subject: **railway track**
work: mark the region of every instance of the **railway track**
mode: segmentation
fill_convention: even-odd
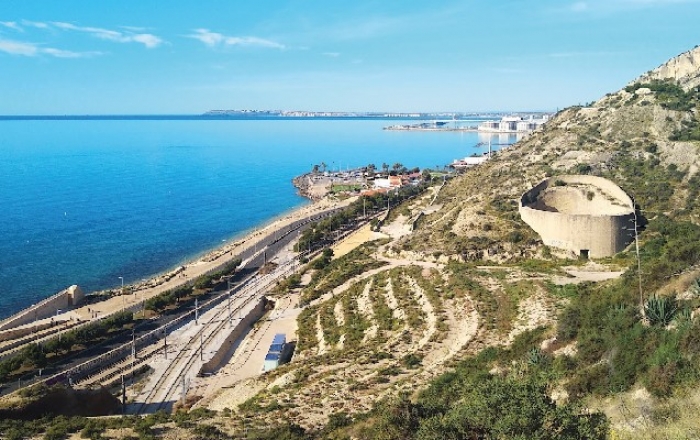
[[[236,296],[243,301],[230,310],[222,303],[207,320],[180,348],[173,359],[168,363],[164,372],[160,373],[156,383],[149,387],[149,390],[140,402],[133,404],[130,412],[138,414],[166,409],[177,400],[175,396],[186,377],[192,374],[193,367],[200,361],[203,355],[201,351],[213,341],[230,322],[229,315],[239,313],[252,303],[261,299],[266,290],[279,278],[288,275],[298,267],[297,263],[293,261],[281,267],[274,273],[266,276]]]
[[[234,373],[242,368],[249,360],[255,350],[259,345],[261,343],[261,339],[258,339],[253,347],[244,351],[245,356],[242,358],[234,358],[235,364],[230,370],[228,374]],[[258,331],[259,333],[264,335],[271,326],[273,321],[269,318]],[[291,305],[291,302],[287,303],[285,307],[277,311],[278,316],[280,315],[289,309]]]

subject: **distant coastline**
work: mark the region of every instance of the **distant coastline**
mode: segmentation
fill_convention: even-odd
[[[81,121],[108,121],[112,120],[117,121],[176,121],[180,120],[184,121],[229,120],[403,120],[410,119],[421,120],[430,119],[432,116],[418,116],[414,117],[404,116],[389,116],[379,115],[347,116],[289,116],[274,114],[265,115],[257,114],[235,114],[213,113],[211,114],[185,115],[0,115],[0,121],[49,121],[53,120],[60,121],[68,121],[72,120]]]
[[[99,114],[91,115],[87,114],[41,115],[0,115],[0,121],[49,121],[54,120],[61,121],[68,120],[87,121],[92,120],[107,121],[111,120],[120,121],[166,121],[189,120],[199,121],[204,120],[408,120],[430,120],[438,118],[471,118],[484,119],[497,117],[507,114],[502,112],[467,113],[423,112],[418,113],[408,112],[325,112],[266,110],[214,110],[199,114]]]

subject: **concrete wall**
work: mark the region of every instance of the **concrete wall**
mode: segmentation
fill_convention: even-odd
[[[236,342],[245,332],[250,327],[262,317],[265,313],[265,307],[267,303],[267,299],[263,296],[253,309],[234,327],[229,335],[211,359],[203,364],[198,375],[211,374],[216,372],[226,361],[231,348]]]
[[[4,330],[0,330],[0,341],[4,341],[9,340],[20,338],[30,334],[34,332],[38,332],[52,326],[51,322],[44,322],[35,326],[30,326],[19,328],[11,328]],[[20,343],[23,341],[19,341]]]
[[[538,233],[546,245],[568,250],[580,255],[582,250],[589,250],[589,258],[600,258],[610,256],[621,251],[634,240],[634,219],[633,202],[625,192],[609,180],[594,176],[557,176],[550,179],[546,179],[521,196],[519,211],[522,219]],[[554,185],[558,179],[569,184],[583,184],[593,186],[598,188],[608,195],[615,198],[617,202],[631,207],[626,214],[608,215],[604,213],[596,215],[570,214],[534,209],[530,207],[537,198],[539,193]]]
[[[0,330],[5,330],[34,322],[34,321],[50,317],[55,315],[58,309],[65,311],[79,304],[84,300],[84,294],[78,285],[74,285],[28,308],[23,310],[1,322],[0,323]]]

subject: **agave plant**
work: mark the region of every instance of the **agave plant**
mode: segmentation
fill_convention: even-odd
[[[533,347],[528,353],[528,363],[531,365],[536,365],[540,364],[544,360],[545,356],[539,348]]]
[[[687,324],[691,322],[692,320],[692,313],[690,309],[686,307],[685,307],[681,309],[676,313],[676,321],[682,324]]]
[[[678,310],[677,303],[675,297],[661,297],[654,295],[647,300],[644,308],[646,317],[651,325],[667,326],[672,321]]]
[[[696,296],[700,296],[700,278],[696,278],[691,284],[689,288],[690,293]]]

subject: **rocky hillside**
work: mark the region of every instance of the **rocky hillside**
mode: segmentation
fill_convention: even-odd
[[[687,90],[700,85],[700,46],[696,46],[695,48],[677,56],[655,69],[646,73],[632,83],[646,83],[655,80],[663,80],[670,79],[678,82],[683,88]]]

